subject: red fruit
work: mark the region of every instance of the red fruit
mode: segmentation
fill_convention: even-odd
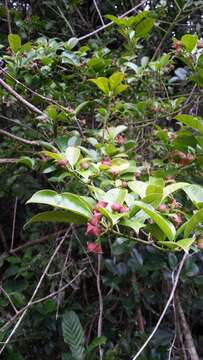
[[[122,185],[120,185],[124,188],[127,188],[128,186],[128,182],[126,181],[122,181]]]
[[[171,202],[171,206],[178,209],[178,208],[182,208],[182,204],[180,204],[180,203],[175,200],[177,199],[173,199],[172,204]]]
[[[125,138],[121,135],[118,135],[115,139],[117,144],[121,145],[125,142]]]
[[[135,172],[135,177],[140,177],[141,175],[141,170],[137,169]]]
[[[87,245],[87,251],[91,253],[102,254],[102,248],[100,244],[97,244],[92,242],[88,242]]]
[[[92,236],[99,237],[101,232],[101,231],[98,225],[92,225],[91,223],[87,223],[87,227],[86,234]]]
[[[93,215],[89,222],[93,225],[95,226],[96,224],[97,226],[100,221],[102,217],[102,214],[100,212],[96,211],[95,212],[94,210]]]
[[[95,210],[98,210],[100,208],[106,208],[108,204],[108,202],[101,200],[99,201],[98,202],[95,207]]]
[[[108,158],[106,158],[102,160],[101,163],[106,166],[111,166],[111,160]]]
[[[119,212],[121,213],[125,213],[128,212],[129,208],[128,210],[128,207],[125,207],[123,206],[121,207]]]
[[[180,214],[175,214],[173,217],[173,222],[175,223],[176,227],[179,227],[182,223],[183,222],[182,218]]]
[[[120,210],[122,206],[122,205],[115,203],[111,206],[112,211],[116,212],[120,212]]]
[[[159,204],[159,209],[158,207],[159,211],[164,212],[168,210],[168,209],[167,205],[163,204],[161,204],[160,206]]]
[[[64,168],[68,165],[68,161],[64,159],[62,159],[57,162],[57,163],[60,167]]]
[[[81,168],[84,169],[88,169],[89,167],[89,166],[88,162],[82,162],[80,165]]]

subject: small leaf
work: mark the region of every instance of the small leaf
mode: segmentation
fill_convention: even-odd
[[[120,222],[119,224],[123,226],[128,227],[132,229],[137,233],[139,233],[139,231],[143,226],[144,228],[145,224],[135,219],[134,220],[132,219],[125,219],[121,221]]]
[[[113,204],[117,203],[122,205],[125,200],[125,199],[127,195],[127,190],[125,189],[115,188],[106,192],[106,193],[103,199],[102,200],[106,201],[111,206]]]
[[[17,53],[21,48],[21,39],[19,35],[15,34],[10,34],[9,33],[8,38],[9,45],[11,49],[14,53]]]
[[[183,45],[188,52],[192,52],[192,51],[195,47],[197,43],[198,38],[197,35],[186,34],[181,37],[181,41]]]
[[[64,45],[64,47],[68,49],[69,50],[71,50],[78,44],[79,40],[78,38],[74,37],[70,38]]]
[[[72,146],[68,146],[70,147],[67,147],[65,154],[66,158],[71,166],[74,167],[78,161],[80,157],[81,152],[79,148]]]
[[[112,90],[116,89],[118,86],[119,85],[120,85],[124,78],[124,74],[121,72],[116,72],[112,74],[109,78],[109,83]]]
[[[97,86],[100,90],[104,92],[105,95],[109,95],[110,92],[108,79],[104,77],[99,77],[96,79],[90,79],[90,81],[97,85]]]
[[[146,191],[148,184],[145,182],[137,180],[133,181],[128,182],[128,185],[131,190],[137,194],[142,198],[145,196]]]
[[[158,244],[168,248],[168,249],[175,250],[181,250],[188,251],[191,246],[195,241],[195,239],[193,238],[185,238],[187,239],[182,239],[176,242],[166,241],[159,241]]]

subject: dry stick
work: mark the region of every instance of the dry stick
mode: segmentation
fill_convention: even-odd
[[[99,32],[102,31],[107,28],[113,24],[113,21],[110,22],[95,30],[85,35],[84,35],[77,39],[80,41],[81,41],[85,39],[95,35]],[[123,18],[133,12],[139,8],[147,2],[147,0],[144,0],[142,1],[137,5],[132,8],[118,17],[119,19]]]
[[[31,247],[29,246],[34,246],[38,244],[42,243],[48,240],[50,236],[57,236],[61,235],[66,231],[63,229],[61,230],[60,230],[54,233],[50,234],[47,235],[42,237],[42,238],[34,240],[31,240],[15,248],[10,251],[12,253],[10,254],[15,253],[16,253],[16,252],[24,250],[26,248]]]
[[[0,291],[2,291],[2,292],[6,298],[7,298],[13,309],[16,314],[18,314],[18,311],[15,306],[9,295],[6,291],[6,289],[5,291],[1,285],[0,287]]]
[[[186,319],[182,306],[179,299],[178,294],[176,297],[177,309],[180,320],[180,324],[182,331],[182,333],[184,337],[186,348],[189,354],[191,360],[199,360],[199,357],[196,350],[192,336],[191,332]]]
[[[15,163],[20,159],[14,158],[1,158],[0,161],[0,166],[2,164]]]
[[[54,259],[60,248],[64,242],[72,227],[70,226],[68,230],[66,232],[62,239],[56,248],[49,261],[33,293],[27,305],[27,306],[22,313],[16,324],[4,343],[4,344],[0,350],[0,355],[1,355],[9,342],[17,330],[26,314],[37,293],[52,263],[52,262]]]
[[[1,129],[0,130],[0,134],[4,135],[11,138],[15,140],[23,143],[28,145],[41,146],[40,141],[32,140],[28,140],[20,137],[8,132],[8,131]]]
[[[46,116],[43,112],[36,107],[25,99],[19,94],[9,85],[2,79],[0,79],[0,85],[4,88],[18,100],[26,106],[32,111],[38,114],[43,116],[44,117]]]
[[[5,5],[7,18],[8,28],[9,34],[13,33],[12,32],[11,23],[10,11],[8,5],[8,0],[5,0]]]
[[[185,253],[183,256],[179,266],[177,272],[172,289],[169,297],[167,302],[159,319],[157,323],[152,332],[143,345],[140,349],[132,359],[133,360],[139,359],[138,358],[144,350],[155,334],[159,327],[174,297],[177,286],[180,276],[183,266],[188,255],[188,252],[185,252]]]
[[[103,301],[101,287],[101,256],[102,255],[98,254],[98,262],[97,275],[96,280],[97,278],[97,288],[99,299],[99,314],[98,323],[97,336],[100,337],[102,336],[102,328],[103,310]],[[103,358],[103,350],[101,346],[99,346],[99,350],[100,360],[104,359]]]
[[[93,0],[94,5],[98,14],[101,21],[103,27],[105,25],[102,17],[101,13],[97,4],[97,1],[95,0]]]
[[[12,235],[11,244],[10,251],[12,251],[14,243],[15,231],[16,216],[17,208],[18,199],[16,196],[14,208],[13,220],[12,231]]]

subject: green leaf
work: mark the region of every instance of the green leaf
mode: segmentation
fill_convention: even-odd
[[[149,180],[149,184],[146,189],[146,196],[156,193],[162,194],[163,192],[164,182],[163,178],[155,177],[150,177]]]
[[[79,318],[75,312],[71,311],[67,311],[63,316],[62,321],[62,330],[63,334],[64,342],[67,343],[71,351],[72,355],[75,360],[83,360],[84,358],[84,348],[85,338],[83,329],[80,322]]]
[[[66,158],[71,166],[74,167],[78,161],[80,157],[81,152],[79,148],[74,146],[70,146],[68,147],[67,148],[65,154]]]
[[[198,211],[187,221],[184,231],[184,237],[188,237],[198,224],[202,224],[203,222],[203,208]]]
[[[172,250],[181,250],[188,251],[191,246],[195,241],[195,239],[193,238],[184,238],[186,239],[182,239],[176,242],[166,241],[159,241],[158,244],[161,245],[162,245]]]
[[[54,211],[49,211],[41,213],[38,214],[34,216],[25,224],[24,228],[28,225],[35,222],[45,222],[62,223],[66,223],[83,224],[87,222],[87,218],[79,214],[61,210],[56,210]]]
[[[61,208],[69,211],[75,213],[79,214],[87,218],[91,217],[91,212],[89,208],[89,203],[88,205],[84,199],[83,199],[78,195],[67,193],[58,194],[58,193],[52,190],[43,190],[36,192],[27,202],[27,204],[30,203],[46,204],[57,208]]]
[[[129,161],[123,159],[115,158],[111,161],[111,167],[110,165],[109,171],[112,172],[118,173],[123,171],[129,168],[130,164],[129,165]]]
[[[189,126],[194,129],[199,131],[202,135],[203,133],[203,121],[198,117],[193,116],[185,114],[181,114],[183,115],[178,115],[174,118],[182,123]]]
[[[185,188],[184,189],[187,195],[197,208],[202,208],[203,206],[203,187],[199,186],[201,185],[194,184],[192,185],[190,185]]]
[[[110,190],[105,194],[105,195],[103,199],[104,201],[108,202],[109,206],[110,206],[115,203],[123,204],[127,195],[127,190],[125,189],[115,188]]]
[[[137,180],[129,182],[128,181],[128,185],[131,190],[137,194],[142,198],[145,196],[146,191],[148,184],[145,182]]]
[[[118,85],[114,91],[114,94],[117,95],[121,93],[127,89],[128,87],[129,86],[125,84],[122,84]]]
[[[190,185],[189,183],[183,182],[179,182],[177,183],[171,184],[165,187],[163,191],[163,198],[165,198],[172,194],[173,193],[181,189],[185,190],[184,189],[185,187]]]
[[[134,219],[123,219],[119,224],[123,226],[128,227],[132,229],[137,233],[139,233],[139,230],[146,225],[140,221],[139,221],[136,219],[132,220]]]
[[[181,41],[183,45],[188,52],[192,52],[192,51],[195,47],[197,43],[198,39],[197,35],[186,34],[181,37]]]
[[[114,72],[109,78],[109,83],[112,90],[116,89],[118,86],[119,85],[120,85],[124,78],[124,74],[121,72]]]
[[[90,79],[90,81],[97,85],[97,86],[100,90],[104,92],[105,95],[109,95],[110,92],[108,79],[104,77],[99,77],[96,79]]]
[[[78,38],[74,37],[70,38],[64,45],[64,47],[68,49],[69,50],[71,50],[78,44],[79,40]]]
[[[21,39],[19,35],[15,34],[10,34],[9,33],[8,38],[9,45],[11,49],[14,53],[16,53],[20,50],[21,46]]]
[[[113,213],[107,209],[105,208],[99,208],[99,210],[103,216],[105,216],[110,222],[112,226],[113,226],[118,223],[121,218],[126,216],[126,213]]]
[[[137,36],[140,37],[145,37],[143,38],[147,37],[149,33],[154,25],[154,19],[153,19],[149,17],[143,20],[137,25],[136,26],[135,31]]]
[[[142,209],[146,214],[150,216],[152,219],[159,227],[165,234],[168,238],[170,241],[174,240],[176,232],[175,228],[172,223],[165,219],[165,218],[155,211],[155,209],[150,205],[140,201],[135,201],[135,205]]]

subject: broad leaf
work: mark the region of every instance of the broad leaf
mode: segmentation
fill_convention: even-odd
[[[178,115],[174,118],[177,120],[183,123],[183,124],[187,125],[196,130],[198,130],[202,135],[203,133],[203,120],[202,122],[201,118],[185,114],[181,114],[183,115]]]
[[[125,189],[116,188],[109,190],[105,195],[103,199],[105,201],[111,206],[111,205],[116,203],[123,204],[127,195],[127,190]]]
[[[148,184],[145,182],[137,180],[129,182],[128,181],[128,185],[131,190],[137,194],[142,198],[145,196],[146,191]]]
[[[132,229],[137,233],[139,233],[139,230],[146,225],[140,221],[139,222],[136,218],[134,219],[125,219],[121,221],[120,222],[119,224],[123,226],[128,227]]]
[[[197,208],[202,208],[203,206],[203,187],[199,185],[195,184],[191,185],[190,185],[185,188],[184,189],[187,195],[193,203]]]
[[[121,72],[116,72],[112,74],[109,78],[109,83],[112,90],[116,89],[118,85],[120,85],[124,78],[124,74]]]
[[[83,360],[84,358],[84,347],[85,339],[84,332],[79,319],[76,313],[72,311],[68,311],[63,315],[62,322],[62,330],[63,334],[64,342],[67,343],[71,351],[72,355],[75,360]]]
[[[188,251],[191,246],[195,241],[195,239],[193,238],[184,238],[186,239],[182,239],[176,242],[168,241],[159,241],[158,244],[168,248],[175,251],[176,250],[181,250]]]
[[[80,157],[80,155],[81,153],[79,148],[72,146],[68,146],[70,147],[67,147],[65,154],[66,158],[71,166],[74,167],[78,161]]]
[[[100,90],[104,92],[105,95],[109,95],[110,92],[108,79],[104,77],[99,77],[96,79],[90,79],[90,81],[97,85],[97,86]]]
[[[177,183],[171,184],[165,187],[163,191],[163,198],[165,198],[172,194],[173,193],[181,189],[184,189],[185,187],[190,185],[189,183],[183,182],[179,182]]]
[[[29,203],[33,203],[44,204],[52,206],[57,208],[61,208],[69,211],[75,213],[79,214],[87,218],[91,217],[91,212],[89,208],[89,203],[88,205],[84,199],[83,199],[78,195],[73,194],[69,193],[65,193],[59,194],[52,190],[42,190],[37,192],[26,202]]]
[[[198,224],[202,224],[203,222],[203,208],[198,211],[187,221],[184,232],[184,237],[188,237]]]
[[[170,240],[174,240],[176,232],[175,228],[172,223],[167,220],[162,216],[150,205],[140,201],[135,201],[135,205],[142,209],[159,227],[165,234],[168,238]]]
[[[111,167],[110,165],[109,171],[117,173],[121,172],[129,168],[130,164],[129,165],[129,161],[123,159],[115,158],[111,161]]]
[[[38,214],[34,216],[26,223],[25,227],[31,223],[38,222],[44,222],[63,223],[83,224],[87,222],[87,218],[79,214],[61,210],[57,210],[55,211],[49,211],[41,213]]]
[[[18,52],[21,48],[21,39],[19,35],[15,34],[10,34],[9,33],[8,38],[9,45],[11,49],[14,53]]]

